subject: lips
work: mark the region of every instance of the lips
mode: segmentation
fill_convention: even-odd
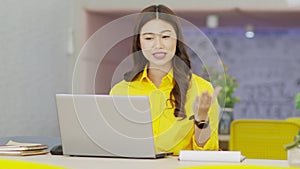
[[[167,53],[165,52],[156,52],[152,53],[152,54],[155,59],[156,59],[160,60],[165,58]]]

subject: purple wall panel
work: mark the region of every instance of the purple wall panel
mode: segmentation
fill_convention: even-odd
[[[295,93],[300,92],[300,30],[258,30],[254,39],[247,39],[243,34],[243,30],[239,29],[233,30],[220,30],[204,31],[216,48],[223,62],[229,66],[229,74],[235,77],[240,86],[236,90],[235,95],[240,97],[241,101],[234,106],[234,118],[237,119],[243,118],[282,119],[293,116],[300,116],[300,110],[295,110],[294,99]],[[197,40],[197,35],[193,34],[193,31],[185,30],[186,37],[186,41],[192,42],[196,46],[201,46]],[[200,69],[201,65],[193,63],[194,69],[197,73]],[[191,59],[195,59],[194,55]]]

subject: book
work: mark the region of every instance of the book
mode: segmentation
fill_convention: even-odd
[[[18,156],[33,155],[45,154],[48,153],[46,150],[48,147],[49,146],[37,143],[24,143],[12,141],[9,141],[8,143],[4,145],[0,145],[0,155]]]
[[[179,156],[179,160],[184,161],[193,161],[212,162],[242,162],[245,158],[246,157],[242,155],[240,151],[207,151],[189,150],[181,150]]]
[[[3,156],[23,156],[36,155],[47,154],[48,152],[44,150],[23,150],[25,151],[21,150],[23,151],[0,151],[0,155]]]

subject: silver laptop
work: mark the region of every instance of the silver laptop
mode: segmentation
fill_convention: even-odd
[[[148,96],[121,96],[99,95],[83,95],[61,94],[57,94],[56,99],[58,116],[63,150],[63,155],[84,156],[117,157],[138,158],[159,158],[173,154],[171,153],[157,153],[155,149],[152,127],[152,123],[149,100]]]

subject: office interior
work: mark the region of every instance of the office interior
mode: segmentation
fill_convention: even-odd
[[[60,137],[55,100],[55,94],[66,93],[108,94],[110,87],[122,78],[122,74],[114,73],[129,68],[126,64],[118,70],[118,66],[129,55],[130,39],[122,39],[106,54],[101,63],[95,63],[91,66],[82,64],[78,62],[83,49],[93,35],[104,26],[121,17],[135,13],[151,4],[165,4],[175,11],[180,17],[196,26],[207,37],[208,43],[214,47],[223,63],[228,66],[228,74],[235,78],[239,85],[233,95],[241,99],[233,108],[232,120],[246,119],[285,120],[292,117],[300,117],[300,110],[296,108],[295,97],[300,91],[300,1],[292,0],[232,1],[221,0],[215,1],[198,1],[194,0],[186,1],[140,1],[130,0],[126,3],[121,1],[73,0],[62,1],[58,0],[46,1],[28,0],[30,1],[2,1],[0,8],[0,54],[1,58],[0,75],[1,79],[0,88],[1,97],[0,104],[0,138],[17,136]],[[197,31],[183,25],[185,40],[193,44],[195,48],[202,45],[203,41],[197,38]],[[230,133],[220,134],[223,150],[229,150]],[[200,73],[202,64],[198,62],[197,56],[191,55],[195,61],[192,66],[195,73]],[[90,58],[89,63],[93,63],[95,58]]]

